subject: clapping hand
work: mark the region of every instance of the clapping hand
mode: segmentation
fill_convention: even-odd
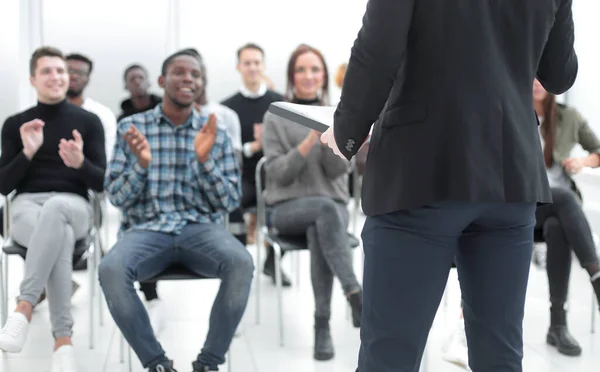
[[[152,158],[150,147],[148,142],[145,136],[133,125],[132,125],[129,130],[125,133],[123,137],[126,141],[129,147],[134,154],[138,160],[139,164],[144,168],[148,168]]]
[[[83,146],[83,140],[81,135],[76,129],[72,132],[74,140],[61,139],[59,143],[59,155],[63,161],[66,166],[74,169],[78,169],[82,166],[84,161]]]
[[[210,114],[207,122],[197,134],[194,140],[194,145],[197,158],[199,162],[203,163],[209,160],[211,151],[215,141],[217,133],[217,120],[215,114]]]
[[[43,128],[45,124],[42,120],[38,119],[34,119],[21,125],[20,130],[20,135],[23,145],[23,151],[26,157],[31,160],[35,154],[39,149],[43,143],[44,139],[43,132]]]

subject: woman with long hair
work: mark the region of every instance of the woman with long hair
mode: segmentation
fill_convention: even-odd
[[[314,359],[327,360],[333,358],[334,352],[329,325],[334,275],[341,282],[344,293],[351,306],[354,326],[359,327],[362,308],[362,291],[353,269],[347,231],[349,216],[347,205],[349,199],[348,184],[349,162],[337,156],[326,146],[321,144],[320,133],[266,113],[264,120],[263,148],[266,159],[266,203],[272,207],[271,224],[280,234],[306,236],[311,258],[311,277],[315,301],[315,332]],[[308,105],[328,105],[328,70],[322,54],[316,49],[302,44],[291,55],[287,71],[288,80],[286,94],[287,101]]]
[[[549,282],[551,309],[551,322],[547,337],[547,343],[557,348],[560,353],[572,356],[581,355],[581,348],[567,328],[565,305],[567,299],[571,262],[571,250],[575,253],[581,265],[589,274],[596,294],[600,301],[600,267],[592,232],[581,205],[581,196],[571,176],[579,172],[585,167],[600,167],[600,141],[580,114],[572,108],[557,103],[555,96],[547,92],[537,80],[534,83],[534,107],[541,124],[539,128],[547,172],[552,194],[553,203],[537,207],[535,235],[543,238],[547,246],[546,268]],[[583,157],[570,157],[571,152],[576,144],[580,144],[590,154]]]

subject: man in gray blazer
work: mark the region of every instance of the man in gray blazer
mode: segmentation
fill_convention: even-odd
[[[364,298],[359,365],[360,372],[418,372],[427,337],[442,295],[452,262],[456,259],[462,291],[470,364],[473,372],[522,372],[523,343],[522,326],[537,203],[551,202],[538,131],[538,121],[532,105],[532,87],[535,76],[550,93],[561,94],[573,85],[578,66],[573,44],[572,0],[370,0],[352,51],[333,127],[321,137],[339,154],[349,159],[359,150],[374,122],[363,187],[363,208],[368,217],[362,235],[365,253]]]

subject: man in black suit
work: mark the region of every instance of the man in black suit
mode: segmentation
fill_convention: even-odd
[[[532,98],[534,76],[552,93],[561,94],[571,87],[577,75],[577,59],[573,46],[572,0],[485,1],[479,0],[370,0],[356,41],[353,48],[333,126],[321,139],[349,160],[359,149],[375,121],[363,184],[363,207],[368,216],[362,235],[365,249],[364,300],[359,367],[360,372],[417,372],[429,331],[446,284],[451,264],[456,257],[462,292],[471,368],[475,372],[522,372],[522,324],[531,253],[536,203],[551,202]]]

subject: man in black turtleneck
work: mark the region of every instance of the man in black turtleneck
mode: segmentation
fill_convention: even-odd
[[[249,43],[241,47],[237,52],[238,62],[237,68],[242,76],[243,84],[238,92],[221,103],[237,113],[240,120],[243,148],[242,179],[242,200],[241,205],[244,209],[256,206],[256,192],[255,173],[256,165],[263,155],[261,142],[263,125],[262,121],[265,113],[272,102],[281,101],[285,98],[281,95],[268,89],[264,76],[264,50],[256,44]],[[274,280],[274,255],[272,247],[267,247],[267,258],[263,272]],[[247,230],[247,242],[252,245],[255,241],[256,215],[250,215]],[[283,284],[288,287],[291,283],[286,275],[282,275]]]
[[[47,291],[53,335],[55,340],[52,371],[71,372],[76,364],[71,338],[73,323],[70,307],[72,263],[73,249],[77,240],[85,238],[89,232],[92,221],[92,209],[87,199],[88,190],[102,191],[106,164],[103,125],[97,116],[66,101],[66,94],[69,84],[66,61],[59,50],[46,46],[35,51],[30,62],[30,81],[37,91],[38,105],[8,118],[2,128],[2,152],[0,158],[0,193],[7,195],[16,189],[17,193],[11,204],[12,220],[10,233],[13,241],[28,248],[24,278],[21,284],[17,308],[0,331],[0,350],[19,353],[25,343],[33,308],[45,286]]]

